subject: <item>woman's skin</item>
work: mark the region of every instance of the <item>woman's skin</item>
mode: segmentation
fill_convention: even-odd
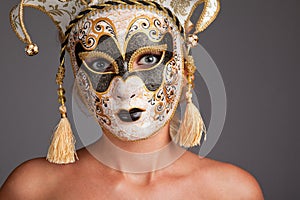
[[[12,172],[0,190],[0,199],[10,200],[57,199],[125,199],[209,199],[235,200],[233,199],[258,200],[263,199],[261,190],[255,179],[247,172],[233,165],[216,161],[206,158],[201,158],[194,154],[187,151],[177,160],[167,167],[156,171],[145,173],[127,173],[109,168],[90,155],[86,148],[78,150],[78,155],[80,160],[73,164],[59,165],[50,163],[44,158],[33,159],[24,163]],[[156,134],[148,139],[136,142],[125,142],[118,139],[109,134],[105,134],[114,144],[127,151],[143,153],[155,150],[164,146],[170,142],[169,129],[168,124]]]

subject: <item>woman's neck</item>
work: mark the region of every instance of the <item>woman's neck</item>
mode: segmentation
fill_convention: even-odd
[[[87,147],[87,150],[99,161],[103,164],[109,167],[123,172],[132,173],[143,173],[152,172],[163,168],[168,166],[177,160],[185,151],[185,149],[181,148],[172,142],[169,135],[169,126],[167,125],[162,129],[152,136],[146,139],[138,141],[123,141],[108,133],[103,134],[100,140],[93,144]]]

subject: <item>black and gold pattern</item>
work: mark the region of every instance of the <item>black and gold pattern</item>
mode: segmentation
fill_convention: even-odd
[[[141,79],[145,86],[145,91],[152,94],[148,100],[150,110],[151,106],[155,112],[153,116],[153,121],[157,121],[164,124],[173,112],[178,102],[178,96],[180,96],[182,76],[183,72],[182,67],[183,62],[182,45],[183,39],[172,22],[166,16],[162,15],[158,18],[153,16],[160,16],[156,14],[152,14],[134,18],[129,24],[127,33],[123,36],[125,39],[124,51],[120,47],[117,34],[104,34],[100,36],[96,48],[88,50],[84,48],[83,43],[76,38],[81,27],[77,26],[70,33],[70,41],[80,41],[72,44],[69,48],[75,48],[74,55],[81,55],[76,60],[76,64],[80,73],[84,72],[84,76],[79,75],[77,78],[80,83],[80,79],[88,80],[89,86],[83,92],[86,96],[90,96],[87,101],[90,106],[94,107],[95,113],[100,123],[109,126],[112,119],[105,117],[107,113],[112,112],[100,101],[95,105],[91,96],[97,96],[98,100],[109,96],[108,91],[112,91],[111,84],[117,77],[121,77],[125,81],[131,77],[137,77]],[[117,63],[118,70],[96,73],[89,69],[88,65],[85,58],[90,54],[99,55],[98,57],[102,58],[104,53],[115,61],[109,61],[110,64]],[[143,55],[148,53],[156,53],[162,57],[156,66],[146,69],[133,69],[133,62]],[[93,12],[93,15],[89,15],[88,22],[98,18],[98,12]],[[110,15],[109,10],[101,14],[101,16]],[[80,22],[82,27],[85,24]],[[113,29],[114,33],[119,32]],[[156,34],[151,34],[152,31]],[[86,35],[91,34],[87,32]]]

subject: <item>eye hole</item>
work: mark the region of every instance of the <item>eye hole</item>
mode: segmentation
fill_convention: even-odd
[[[149,55],[144,55],[138,62],[139,65],[153,65],[158,63],[159,61],[159,57],[158,55],[148,54]]]
[[[85,67],[89,70],[95,73],[118,73],[118,68],[116,64],[112,58],[108,55],[102,52],[83,52],[78,54],[80,55],[79,56],[81,60],[82,60]]]
[[[162,57],[162,53],[158,52],[159,53],[154,53],[144,54],[140,56],[134,64],[133,68],[136,69],[146,69],[150,68],[154,66],[158,63],[159,63]]]
[[[110,64],[107,60],[101,58],[99,59],[98,59],[94,61],[90,64],[89,64],[92,69],[98,72],[104,72],[108,70],[109,70]]]
[[[103,58],[88,58],[90,59],[86,59],[85,61],[88,67],[92,70],[96,72],[115,72],[115,70],[112,64],[112,63],[107,60]]]

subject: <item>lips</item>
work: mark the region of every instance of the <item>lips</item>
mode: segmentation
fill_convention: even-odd
[[[145,110],[143,110],[138,108],[134,108],[129,110],[121,110],[118,112],[118,116],[122,121],[127,122],[133,122],[139,120],[142,114]]]

